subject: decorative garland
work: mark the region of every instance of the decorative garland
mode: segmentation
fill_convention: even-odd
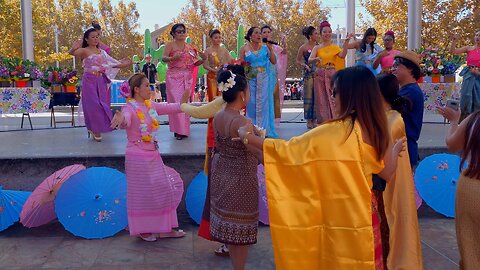
[[[127,98],[127,102],[131,104],[135,110],[138,118],[140,121],[140,126],[141,138],[143,142],[150,142],[155,141],[155,134],[159,127],[159,116],[156,111],[152,106],[151,100],[145,100],[144,103],[148,111],[148,115],[149,115],[152,121],[149,128],[147,125],[145,119],[146,116],[139,106],[137,102],[131,98]],[[150,132],[149,130],[150,127]]]

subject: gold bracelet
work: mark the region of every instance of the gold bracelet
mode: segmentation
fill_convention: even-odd
[[[252,132],[247,132],[244,137],[243,141],[242,141],[244,145],[247,145],[249,142],[248,138],[246,137],[250,134],[252,134]]]

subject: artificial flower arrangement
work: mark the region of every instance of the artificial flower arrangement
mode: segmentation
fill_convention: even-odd
[[[464,62],[465,64],[465,59],[464,55],[456,55],[448,54],[443,61],[444,67],[442,74],[445,75],[453,75]]]
[[[43,73],[42,83],[46,86],[56,85],[60,85],[63,83],[65,76],[63,69],[50,66]]]
[[[79,79],[77,76],[77,72],[78,71],[69,69],[65,69],[63,70],[64,74],[63,84],[67,86],[76,86],[78,83]]]
[[[444,60],[446,55],[444,51],[434,48],[421,48],[415,51],[420,55],[421,59],[420,65],[422,73],[429,76],[433,75],[438,74],[438,76],[443,73],[443,69],[445,68],[443,64],[443,60]]]

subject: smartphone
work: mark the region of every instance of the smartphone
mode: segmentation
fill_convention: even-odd
[[[452,99],[448,99],[446,103],[446,106],[454,110],[458,110],[459,108],[459,101],[457,100]]]

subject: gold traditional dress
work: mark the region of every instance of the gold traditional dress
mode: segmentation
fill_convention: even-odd
[[[407,149],[407,152],[398,158],[395,177],[389,180],[383,194],[384,206],[390,233],[389,236],[389,252],[387,260],[387,265],[389,270],[418,270],[423,269],[419,229],[417,211],[415,200],[415,191],[413,178]],[[387,114],[389,129],[391,133],[391,143],[406,136],[405,126],[401,114],[391,109]]]
[[[277,269],[300,269],[371,270],[375,269],[376,259],[374,253],[374,238],[372,226],[372,174],[380,172],[383,168],[383,162],[376,160],[377,154],[373,147],[363,142],[359,124],[355,123],[352,131],[352,121],[347,119],[327,123],[289,141],[266,139],[264,145],[264,158],[272,240],[276,265]]]
[[[343,50],[338,45],[330,45],[318,49],[316,57],[319,57],[322,61],[317,65],[314,77],[315,103],[316,113],[317,119],[319,119],[323,122],[333,118],[334,110],[334,100],[332,96],[331,80],[336,71],[343,69],[345,66],[345,60],[337,55]]]

